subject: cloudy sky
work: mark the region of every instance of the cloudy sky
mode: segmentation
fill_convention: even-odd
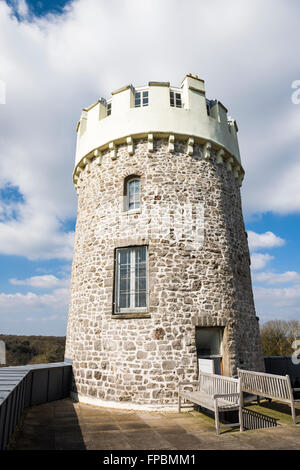
[[[151,80],[168,81],[177,87],[186,73],[195,73],[205,80],[207,97],[222,101],[239,124],[239,143],[246,176],[242,189],[243,207],[252,257],[252,273],[257,314],[262,322],[275,318],[290,319],[300,318],[300,252],[299,247],[300,205],[300,72],[299,64],[300,4],[298,0],[142,0],[55,0],[51,1],[0,0],[0,331],[4,333],[65,335],[76,208],[76,195],[72,183],[76,133],[75,128],[82,108],[94,102],[100,97],[109,97],[111,91],[129,83],[139,86]]]

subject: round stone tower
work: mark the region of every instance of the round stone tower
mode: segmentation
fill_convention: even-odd
[[[239,153],[236,122],[227,116],[227,110],[219,101],[206,99],[203,80],[189,73],[178,89],[165,82],[149,82],[147,86],[135,88],[131,85],[113,92],[110,101],[102,99],[83,111],[77,127],[78,136],[74,180],[78,195],[78,206],[65,359],[72,359],[74,378],[72,395],[85,402],[110,406],[160,409],[174,406],[177,401],[177,383],[182,380],[196,380],[199,368],[234,377],[238,368],[264,370],[258,322],[254,306],[249,265],[249,252],[241,208],[240,189],[244,174]]]

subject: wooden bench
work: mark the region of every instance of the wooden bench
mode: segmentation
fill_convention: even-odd
[[[181,408],[183,408],[182,399],[186,400],[207,409],[215,412],[215,418],[216,432],[218,436],[220,428],[240,426],[240,431],[243,431],[242,414],[242,394],[240,386],[240,379],[236,379],[219,375],[201,372],[199,372],[199,380],[192,382],[180,382],[178,385],[178,411],[181,412]],[[239,423],[220,425],[219,416],[219,412],[228,411],[239,410]]]
[[[291,408],[293,423],[296,424],[296,420],[300,417],[296,415],[295,403],[300,403],[300,400],[294,398],[289,375],[283,376],[239,369],[238,370],[238,376],[241,380],[241,390],[244,392],[256,395],[259,404],[259,396],[289,404]],[[298,392],[298,389],[294,390]]]

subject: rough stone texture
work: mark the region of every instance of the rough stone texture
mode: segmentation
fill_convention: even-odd
[[[129,155],[125,143],[117,146],[117,158],[112,161],[109,151],[103,152],[100,166],[94,159],[82,172],[77,184],[78,208],[66,349],[65,357],[73,360],[74,390],[82,395],[117,402],[133,402],[137,404],[164,406],[177,402],[177,383],[181,380],[195,380],[197,376],[197,359],[195,341],[195,326],[224,326],[223,345],[223,366],[225,375],[235,375],[237,367],[259,370],[264,369],[258,324],[254,307],[249,266],[249,252],[242,214],[239,184],[232,172],[226,170],[226,164],[216,165],[216,151],[212,150],[210,159],[205,159],[202,145],[196,144],[192,156],[187,155],[187,142],[175,141],[175,153],[168,152],[168,139],[154,138],[154,152],[149,154],[145,138],[134,142],[134,155]],[[149,318],[137,313],[133,319],[113,315],[114,250],[119,246],[149,245]],[[177,237],[178,208],[186,203],[205,207],[201,230],[204,244],[196,249],[187,234]],[[140,175],[142,202],[141,212],[129,215],[123,212],[122,201],[124,178],[131,174]],[[152,231],[164,226],[164,222],[153,218],[154,209],[169,208],[174,212],[171,234]]]

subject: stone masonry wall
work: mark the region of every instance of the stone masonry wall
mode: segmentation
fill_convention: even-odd
[[[225,375],[235,375],[237,367],[259,370],[264,369],[258,325],[254,307],[249,266],[249,252],[242,214],[239,185],[232,172],[227,171],[225,165],[216,165],[216,153],[212,150],[210,159],[205,159],[202,145],[194,145],[194,156],[187,155],[186,142],[175,141],[175,153],[168,153],[168,139],[154,139],[154,152],[148,152],[146,140],[135,141],[134,155],[129,155],[125,144],[117,146],[117,158],[112,160],[109,151],[103,152],[101,164],[97,164],[95,160],[83,171],[78,183],[78,211],[72,272],[70,304],[65,357],[73,360],[74,388],[80,395],[117,402],[132,402],[136,404],[161,406],[174,404],[177,400],[177,383],[181,380],[195,380],[197,376],[197,360],[195,342],[195,326],[219,326],[224,328],[223,345],[223,366]],[[149,257],[149,304],[148,315],[137,313],[133,319],[113,313],[114,249],[120,246],[148,245]],[[204,214],[200,232],[201,246],[195,248],[188,234],[176,235],[177,211],[185,204],[202,207]],[[139,175],[141,179],[141,212],[129,215],[123,211],[122,202],[124,179],[129,175]],[[155,229],[164,228],[164,220],[156,221],[152,214],[159,208],[164,215],[170,207],[173,224],[170,233],[156,233]]]

